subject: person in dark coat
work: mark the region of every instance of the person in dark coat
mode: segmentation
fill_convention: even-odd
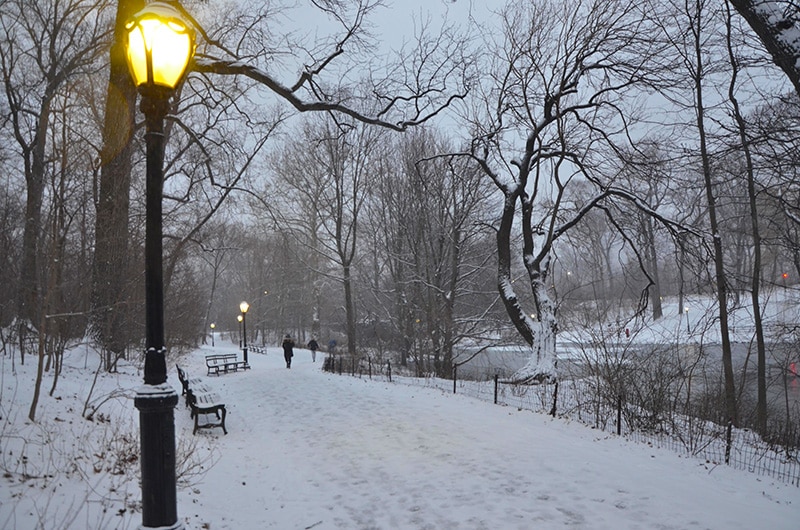
[[[319,348],[318,344],[314,338],[310,338],[312,339],[308,342],[307,346],[310,350],[312,355],[312,362],[315,362],[316,356],[316,352]]]
[[[291,369],[291,364],[293,353],[294,342],[288,333],[283,340],[282,345],[284,352],[284,358],[286,362],[286,367]]]

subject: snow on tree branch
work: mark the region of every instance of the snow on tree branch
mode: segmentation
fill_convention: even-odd
[[[782,69],[794,85],[796,91],[800,96],[800,3],[794,0],[786,1],[760,0],[762,1],[731,0],[731,4],[747,22],[758,36],[771,56],[775,64]]]

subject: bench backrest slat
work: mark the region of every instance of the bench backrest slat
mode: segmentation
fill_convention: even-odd
[[[215,354],[206,356],[206,362],[209,363],[216,364],[230,362],[237,362],[237,354]]]

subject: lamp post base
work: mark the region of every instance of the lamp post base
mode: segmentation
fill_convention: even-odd
[[[168,383],[155,385],[146,384],[138,388],[133,402],[140,414],[141,479],[142,487],[142,512],[143,522],[139,529],[181,530],[185,527],[177,519],[177,509],[175,465],[176,461],[174,411],[179,399],[178,394]]]
[[[174,526],[158,527],[151,527],[141,526],[137,527],[137,530],[185,530],[183,523],[177,522]]]

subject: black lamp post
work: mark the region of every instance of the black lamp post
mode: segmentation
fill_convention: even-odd
[[[261,340],[262,346],[266,346],[266,324],[268,315],[267,314],[267,310],[268,306],[266,298],[269,294],[269,290],[263,290],[264,298],[262,302],[262,308],[263,306],[261,321]]]
[[[214,336],[215,326],[216,328],[215,323],[211,323],[210,325],[211,331],[212,344],[212,348],[215,347],[215,340]]]
[[[689,316],[689,308],[685,306],[684,311],[686,316],[687,324],[687,333],[691,334]]]
[[[246,314],[249,309],[249,305],[246,301],[240,302],[240,309],[242,318],[242,322],[243,350],[243,359],[245,364],[249,363],[248,362],[248,349],[247,345],[246,324]]]
[[[162,202],[164,145],[163,120],[169,108],[169,99],[184,76],[195,48],[193,30],[174,7],[161,2],[153,2],[126,23],[126,56],[131,76],[141,95],[141,108],[146,120],[146,207],[145,272],[146,346],[144,372],[144,385],[137,390],[134,403],[140,414],[141,481],[142,487],[142,529],[177,530],[184,528],[177,516],[174,409],[178,401],[178,395],[168,383],[165,356],[162,251]]]
[[[238,326],[239,338],[239,344],[240,350],[242,347],[242,327],[243,317],[240,313],[240,315],[237,315],[237,320],[239,324]]]

